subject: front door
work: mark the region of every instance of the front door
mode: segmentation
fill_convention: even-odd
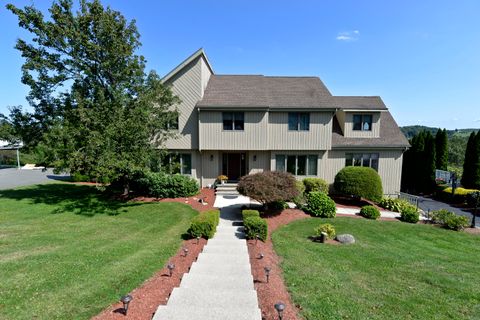
[[[223,174],[227,175],[229,180],[238,181],[241,176],[245,175],[246,169],[246,157],[245,153],[224,153],[223,155],[222,168]]]

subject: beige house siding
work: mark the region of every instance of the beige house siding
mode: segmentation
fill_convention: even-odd
[[[201,98],[211,73],[201,56],[191,62],[166,82],[167,85],[171,85],[172,90],[174,94],[180,97],[181,102],[178,106],[179,116],[179,127],[177,139],[169,139],[164,146],[169,149],[198,149],[198,115],[195,109],[195,105]]]
[[[248,152],[248,174],[252,174],[260,172],[272,170],[270,168],[270,152],[264,151],[250,151],[252,152]]]
[[[326,180],[329,183],[333,183],[335,176],[341,169],[345,167],[345,153],[379,153],[379,164],[378,171],[380,178],[381,176],[383,190],[384,194],[392,194],[400,191],[401,175],[402,170],[403,152],[400,150],[390,151],[369,149],[367,150],[332,150],[328,151],[323,166],[324,169],[322,178]]]
[[[345,112],[344,128],[341,123],[340,125],[342,128],[345,137],[358,138],[378,138],[380,135],[380,112]],[[353,114],[372,114],[372,131],[367,131],[353,130]],[[340,118],[339,121],[340,124]]]
[[[253,150],[265,150],[267,143],[267,117],[265,112],[244,112],[244,131],[227,130],[223,130],[223,120],[221,111],[216,111],[200,110],[200,150],[236,150],[240,151]]]
[[[288,131],[288,112],[270,112],[268,119],[268,145],[270,150],[327,150],[331,148],[332,116],[332,112],[310,112],[310,124],[309,131]]]
[[[201,163],[201,173],[202,171],[201,180],[200,184],[204,187],[215,182],[217,176],[221,174],[221,156],[220,152],[216,151],[205,151],[200,153]]]
[[[344,111],[341,110],[336,112],[336,116],[338,121],[338,123],[341,129],[342,133],[346,132],[345,131],[345,111]]]

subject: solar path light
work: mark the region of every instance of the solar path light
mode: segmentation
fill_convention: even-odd
[[[277,302],[274,306],[274,307],[278,314],[279,320],[282,320],[283,318],[283,313],[285,309],[285,304],[282,302]]]
[[[267,283],[269,283],[269,279],[271,268],[267,266],[263,268],[265,269],[264,270],[266,275]]]
[[[183,249],[184,255],[185,258],[187,256],[189,251],[188,248],[184,247]]]
[[[173,271],[175,268],[175,264],[171,263],[170,262],[167,266],[167,267],[169,271],[169,276],[172,277]]]
[[[123,311],[124,315],[127,315],[129,304],[133,299],[133,297],[129,294],[126,295],[121,297],[120,301],[123,303]]]

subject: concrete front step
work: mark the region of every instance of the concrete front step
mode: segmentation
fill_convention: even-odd
[[[226,289],[245,290],[254,290],[253,278],[251,275],[239,276],[223,276],[220,278],[216,275],[193,275],[187,272],[182,279],[181,283],[180,288],[190,288],[203,289],[205,293],[209,291],[213,288],[222,290]]]
[[[241,306],[245,308],[258,308],[258,302],[256,292],[255,290],[244,290],[228,289],[210,288],[210,290],[206,292],[204,288],[184,288],[180,287],[174,289],[168,300],[168,306],[187,307],[204,307],[206,308],[211,307],[224,306],[227,312],[230,306]]]
[[[196,319],[221,320],[261,320],[261,313],[258,307],[254,309],[245,309],[241,306],[234,307],[229,305],[228,309],[220,306],[207,308],[205,307],[185,308],[173,310],[164,305],[160,305],[157,310],[153,319],[151,320],[192,320]]]
[[[249,257],[244,254],[238,255],[239,254],[219,253],[200,253],[197,259],[196,263],[207,263],[216,264],[214,263],[223,264],[250,264]]]

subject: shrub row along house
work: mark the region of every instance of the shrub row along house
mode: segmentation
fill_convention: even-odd
[[[337,172],[346,166],[368,166],[377,170],[382,180],[384,193],[388,194],[400,191],[402,155],[409,145],[380,97],[333,96],[318,77],[289,77],[254,75],[219,75],[215,74],[204,52],[201,48],[162,79],[182,101],[178,106],[179,117],[175,127],[178,131],[177,138],[166,141],[166,147],[180,162],[180,173],[190,175],[198,180],[202,187],[212,184],[220,174],[228,175],[229,180],[236,180],[244,175],[268,170],[287,171],[299,178],[320,177],[332,184]]]

